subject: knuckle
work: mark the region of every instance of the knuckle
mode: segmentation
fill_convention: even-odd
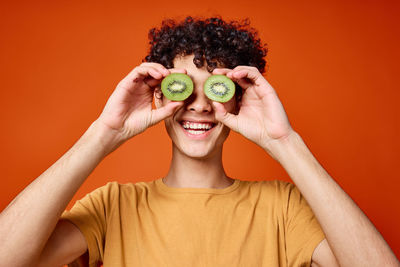
[[[162,64],[154,62],[144,62],[140,65],[143,66],[158,68],[165,68]]]
[[[155,63],[148,62],[144,62],[139,65],[141,66],[147,66],[152,65]]]
[[[258,72],[259,72],[258,68],[254,66],[253,66],[251,67],[250,67],[253,71]]]

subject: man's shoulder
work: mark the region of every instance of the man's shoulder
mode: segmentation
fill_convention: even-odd
[[[151,190],[154,185],[154,181],[148,181],[130,182],[110,181],[105,184],[95,189],[87,194],[93,197],[107,196],[110,197],[118,197],[122,195],[128,195],[132,196],[132,195]]]
[[[241,184],[242,183],[244,187],[259,187],[267,189],[276,189],[283,190],[295,186],[291,183],[283,180],[273,179],[275,180],[241,180]]]
[[[288,196],[295,186],[291,183],[283,180],[274,179],[276,180],[241,180],[241,192],[247,192],[253,195],[261,195],[267,198],[275,198],[284,199]]]
[[[146,188],[150,187],[154,184],[155,180],[150,180],[152,181],[144,181],[130,182],[110,181],[105,184],[102,186],[99,187],[94,191],[99,190],[129,190],[135,188]]]

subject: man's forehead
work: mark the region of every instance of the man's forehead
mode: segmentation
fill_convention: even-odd
[[[199,68],[198,69],[194,63],[193,64],[194,54],[190,54],[192,55],[178,55],[174,58],[173,62],[174,68],[187,68],[185,69],[192,68],[193,70],[197,69],[206,70],[207,72],[207,63],[205,60],[203,67]],[[225,67],[221,62],[217,61],[216,60],[217,66],[217,68],[223,68]]]
[[[174,68],[186,68],[191,66],[192,64],[195,68],[194,62],[193,64],[194,55],[187,55],[185,56],[179,55],[175,57],[173,61]]]

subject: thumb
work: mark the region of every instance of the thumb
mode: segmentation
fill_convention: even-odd
[[[227,112],[223,104],[213,101],[212,104],[214,106],[215,114],[215,118],[222,123],[230,128],[235,131],[238,131],[237,120],[237,116],[233,114]]]
[[[172,115],[177,109],[183,105],[183,101],[178,101],[174,102],[171,102],[166,105],[162,107],[157,109],[153,109],[151,112],[151,120],[150,124],[153,125],[154,125],[168,117]]]

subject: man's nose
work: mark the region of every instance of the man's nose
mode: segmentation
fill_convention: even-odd
[[[193,92],[191,96],[187,99],[187,103],[186,108],[189,112],[190,111],[198,113],[208,113],[212,111],[213,110],[212,108],[211,101],[204,93],[202,89],[198,88],[196,88]]]

